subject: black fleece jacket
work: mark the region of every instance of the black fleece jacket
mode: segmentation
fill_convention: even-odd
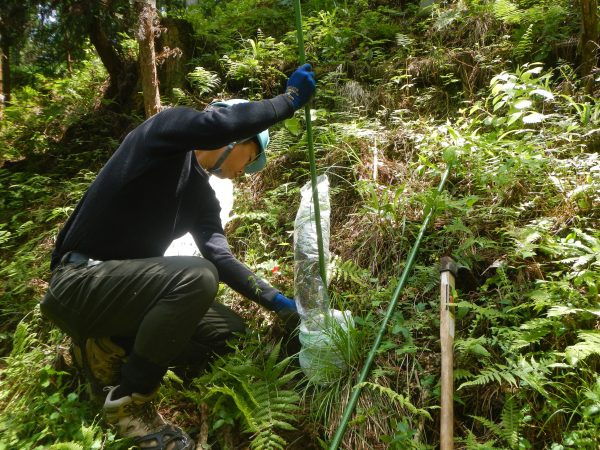
[[[146,121],[129,133],[90,186],[59,234],[52,256],[51,268],[56,268],[65,252],[76,251],[98,260],[124,260],[162,256],[172,241],[188,232],[192,234],[203,256],[215,264],[221,281],[243,295],[269,308],[277,291],[267,283],[256,276],[232,255],[223,231],[219,216],[220,207],[214,191],[209,185],[207,173],[200,167],[193,153],[195,149],[211,150],[255,135],[280,121],[293,115],[292,103],[284,94],[269,100],[237,104],[229,107],[203,111],[182,107],[166,109]]]

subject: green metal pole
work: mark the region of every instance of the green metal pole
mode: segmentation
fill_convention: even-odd
[[[319,269],[324,288],[324,294],[326,299],[328,299],[327,284],[327,278],[324,254],[319,202],[317,184],[316,164],[315,159],[311,118],[310,111],[310,107],[306,104],[305,109],[306,130],[308,146],[308,155],[309,159],[315,222],[316,227],[319,261]],[[304,64],[305,60],[304,43],[302,27],[302,15],[301,11],[300,0],[295,0],[294,4],[297,33],[298,46],[300,65]]]
[[[378,334],[368,355],[357,381],[356,385],[363,383],[366,379],[375,356],[387,328],[388,323],[395,309],[400,294],[403,288],[413,263],[423,237],[434,211],[432,207],[427,214],[422,224],[416,240],[407,258],[406,264],[399,280],[398,285],[394,293]],[[350,398],[345,410],[339,426],[329,447],[329,450],[335,450],[338,448],[352,414],[359,398],[361,392],[361,388],[355,387]],[[449,164],[443,175],[437,190],[438,195],[442,191],[446,182],[451,167]]]

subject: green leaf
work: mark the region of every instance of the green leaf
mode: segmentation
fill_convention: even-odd
[[[531,91],[530,94],[534,94],[539,95],[543,97],[547,100],[553,100],[555,97],[553,93],[544,89],[539,88]]]
[[[533,103],[532,101],[527,99],[522,99],[524,100],[520,100],[514,104],[514,108],[518,109],[516,110],[521,110],[526,109],[531,107]]]
[[[303,132],[304,131],[300,121],[298,118],[292,117],[292,118],[285,120],[284,123],[285,128],[293,135],[296,136],[300,136]]]
[[[526,71],[525,74],[539,74],[542,72],[543,68],[541,65],[539,65],[535,67]]]
[[[519,112],[521,111],[514,113],[509,115],[509,119],[508,120],[507,125],[511,125],[523,116],[523,112]]]
[[[542,122],[546,117],[545,115],[537,112],[533,112],[524,117],[523,118],[523,122],[527,124],[533,124]]]
[[[468,349],[473,353],[479,355],[486,356],[490,356],[490,353],[480,344],[474,344]]]

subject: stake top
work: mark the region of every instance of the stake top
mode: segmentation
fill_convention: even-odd
[[[447,256],[443,256],[440,260],[440,273],[447,272],[447,271],[451,272],[454,277],[457,277],[458,267],[456,263],[451,257]]]

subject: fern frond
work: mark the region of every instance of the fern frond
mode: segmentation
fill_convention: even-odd
[[[512,448],[517,448],[520,438],[520,426],[522,422],[522,413],[511,396],[505,403],[502,413],[502,432],[501,436],[506,440]]]
[[[550,371],[555,360],[553,359],[543,359],[537,362],[532,356],[529,360],[523,357],[520,357],[517,363],[511,362],[514,368],[513,373],[527,385],[534,389],[544,396],[548,395],[546,388],[548,381],[546,374]]]
[[[473,377],[473,375],[468,369],[460,368],[455,368],[453,372],[453,379],[456,381],[461,379],[465,379]]]
[[[572,314],[577,314],[582,313],[595,315],[600,317],[600,309],[588,309],[576,308],[560,305],[556,305],[549,309],[547,313],[547,317],[554,317]]]
[[[496,18],[508,24],[519,24],[521,21],[523,13],[514,3],[509,0],[496,0],[493,6],[493,13]]]
[[[264,370],[270,375],[274,374],[272,371],[274,367],[278,365],[277,360],[279,356],[280,350],[280,341],[273,348],[270,352],[264,366]],[[283,360],[282,363],[283,363],[287,360]],[[288,365],[286,363],[284,366]]]
[[[530,24],[525,32],[519,41],[513,52],[516,57],[520,58],[524,57],[530,53],[533,47],[533,24]]]
[[[567,360],[570,364],[576,365],[580,361],[593,354],[600,355],[600,331],[595,330],[587,331],[578,332],[578,336],[581,341],[574,345],[570,346],[565,349],[565,353]]]
[[[368,382],[363,382],[358,384],[355,388],[365,387],[365,386],[375,390],[388,397],[392,400],[400,404],[400,406],[406,409],[411,413],[423,416],[431,420],[431,416],[428,411],[417,407],[411,403],[409,399],[389,388],[376,383]]]
[[[180,105],[191,106],[195,104],[195,102],[193,98],[181,88],[173,88],[172,90],[172,94],[174,98],[175,104]]]
[[[505,317],[505,313],[504,313],[495,307],[487,307],[478,305],[471,302],[463,301],[459,301],[456,306],[460,308],[465,308],[472,311],[476,313],[476,315],[490,321],[494,321]]]
[[[251,449],[270,450],[284,450],[287,443],[285,440],[270,430],[263,430],[256,435],[252,440],[250,447]]]
[[[210,93],[216,89],[221,83],[221,81],[216,73],[212,72],[201,67],[196,67],[193,71],[188,74],[187,77],[190,83],[199,97]]]
[[[51,450],[84,450],[84,448],[81,444],[73,442],[68,442],[66,443],[62,443],[54,444],[48,449]]]
[[[300,368],[299,370],[295,370],[288,373],[279,377],[279,378],[281,384],[286,384],[289,382],[301,372]]]
[[[269,144],[269,154],[278,155],[287,153],[291,145],[295,143],[297,139],[287,128],[282,128],[271,135],[271,138]]]
[[[494,450],[497,448],[492,445],[496,444],[496,440],[490,440],[482,444],[478,443],[476,438],[472,431],[467,430],[467,436],[465,442],[466,446],[466,450]]]
[[[350,260],[343,261],[337,256],[333,256],[331,264],[331,280],[340,280],[344,282],[352,282],[360,286],[365,287],[370,276],[370,274],[367,270],[363,269]]]
[[[490,357],[490,352],[482,345],[487,343],[487,339],[483,336],[476,338],[456,339],[455,344],[454,343],[456,350],[461,350],[461,353],[470,353],[479,357]]]
[[[465,387],[472,386],[479,386],[491,383],[492,382],[501,383],[504,381],[512,385],[517,386],[517,381],[510,368],[503,365],[497,364],[496,366],[482,370],[474,379],[463,383],[459,386],[459,390]]]
[[[278,434],[277,430],[295,431],[300,399],[299,394],[286,386],[300,370],[287,371],[291,358],[290,356],[279,361],[281,344],[277,343],[267,354],[262,350],[253,358],[243,358],[235,354],[219,358],[213,366],[213,372],[195,380],[194,384],[206,393],[200,400],[212,400],[213,410],[226,409],[237,420],[241,422],[244,431],[252,434],[251,448],[280,449],[286,448],[287,444],[284,438]]]
[[[232,399],[245,420],[246,424],[246,429],[251,432],[256,432],[258,429],[253,413],[253,408],[249,406],[246,400],[242,395],[238,395],[236,391],[227,386],[214,386],[209,389],[205,397],[206,400],[219,393],[227,396]]]
[[[520,332],[518,333],[518,337],[513,344],[513,348],[520,348],[539,341],[541,339],[552,332],[557,323],[556,320],[548,318],[535,318],[523,324],[519,327]]]
[[[396,36],[396,43],[398,46],[406,48],[411,47],[414,42],[414,39],[407,35],[401,33],[397,33]]]
[[[494,435],[498,437],[502,437],[503,431],[501,425],[497,424],[486,418],[479,416],[469,416],[478,421],[491,431]]]
[[[512,397],[505,402],[505,403],[502,413],[502,421],[500,425],[486,418],[478,416],[470,416],[474,419],[480,422],[487,428],[497,437],[502,439],[507,443],[509,448],[520,448],[521,439],[520,430],[523,418],[522,412]]]

